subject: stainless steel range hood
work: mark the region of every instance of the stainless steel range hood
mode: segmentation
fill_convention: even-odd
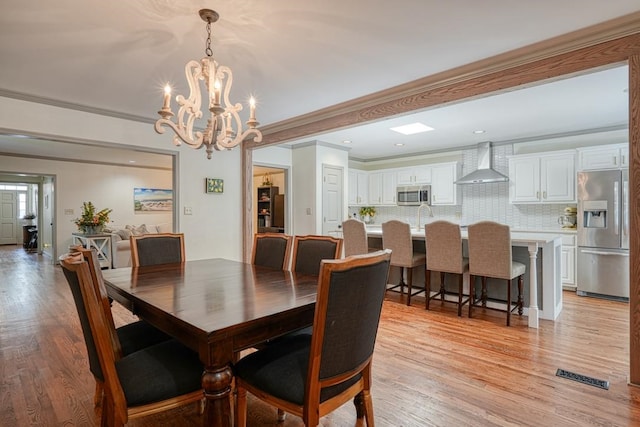
[[[477,170],[470,173],[459,179],[455,183],[460,185],[469,184],[504,182],[508,181],[508,177],[501,173],[491,168],[492,160],[491,142],[483,142],[478,144],[478,161]]]

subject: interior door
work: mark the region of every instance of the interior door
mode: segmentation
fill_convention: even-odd
[[[322,206],[323,214],[322,235],[336,235],[339,233],[341,224],[343,219],[343,169],[339,167],[327,165],[323,165],[323,175]]]
[[[9,244],[17,244],[17,222],[16,215],[17,211],[16,204],[16,191],[0,191],[0,244],[4,245]]]

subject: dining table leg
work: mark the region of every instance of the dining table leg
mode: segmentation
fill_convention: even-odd
[[[230,427],[233,425],[232,420],[232,411],[231,404],[233,372],[230,364],[226,364],[221,367],[206,366],[205,370],[202,377],[202,384],[206,401],[203,426]]]

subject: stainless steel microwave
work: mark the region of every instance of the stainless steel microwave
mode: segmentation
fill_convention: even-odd
[[[398,186],[396,200],[398,206],[418,206],[424,204],[431,205],[431,185],[414,185],[412,186]]]

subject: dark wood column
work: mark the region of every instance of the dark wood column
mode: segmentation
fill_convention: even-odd
[[[632,385],[640,386],[640,237],[640,189],[640,53],[629,57],[629,147],[630,164],[629,185],[630,248],[630,352],[629,356],[630,364],[630,373],[629,380]]]

